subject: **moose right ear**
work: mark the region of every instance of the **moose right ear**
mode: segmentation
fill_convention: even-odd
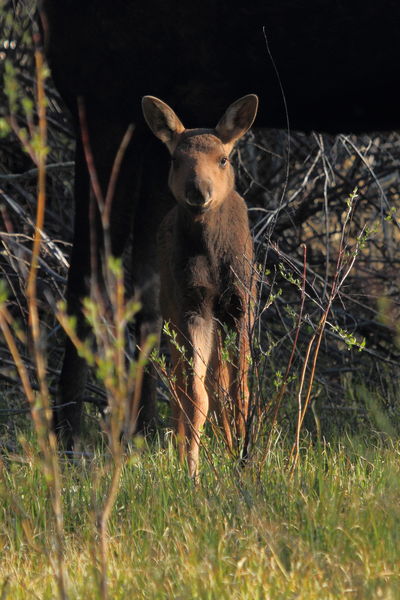
[[[173,110],[165,103],[156,97],[150,96],[144,96],[142,100],[142,108],[145,120],[153,133],[157,137],[167,146],[171,154],[174,150],[177,138],[185,129],[182,123]]]

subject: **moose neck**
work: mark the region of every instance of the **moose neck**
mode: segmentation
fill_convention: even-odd
[[[197,214],[178,204],[178,225],[180,236],[190,244],[194,252],[210,254],[214,255],[219,249],[223,251],[227,241],[229,229],[228,216],[230,213],[229,208],[231,196],[231,194],[215,208],[211,208],[202,213]]]

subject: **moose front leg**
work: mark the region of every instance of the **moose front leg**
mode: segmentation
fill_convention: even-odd
[[[249,388],[248,381],[250,354],[249,319],[244,317],[237,320],[233,330],[235,342],[235,347],[229,351],[229,358],[227,366],[229,373],[229,384],[228,388],[230,400],[232,423],[234,427],[236,441],[240,444],[240,441],[244,439],[246,431],[246,424],[249,407]]]
[[[232,451],[233,447],[231,415],[230,396],[230,382],[231,378],[229,366],[223,355],[223,339],[221,329],[216,326],[214,334],[214,345],[207,376],[207,387],[211,404],[211,410],[215,413],[219,426],[222,427],[228,448]]]
[[[171,344],[170,348],[173,367],[173,377],[175,381],[175,392],[171,404],[171,425],[175,434],[175,441],[177,445],[180,464],[184,462],[186,453],[185,424],[184,410],[185,400],[187,396],[187,370],[184,358],[176,347]]]
[[[74,242],[70,262],[70,268],[68,276],[67,299],[67,309],[69,314],[75,316],[77,320],[77,334],[81,340],[88,336],[89,328],[82,314],[82,299],[89,294],[90,264],[90,245],[89,200],[89,178],[84,159],[82,144],[78,140],[75,157],[76,166],[75,181],[75,191],[76,205],[74,229]],[[68,451],[73,450],[74,438],[80,434],[82,411],[82,397],[86,383],[88,367],[85,360],[79,356],[77,351],[71,340],[67,338],[65,346],[65,352],[59,384],[59,391],[53,417],[55,430],[62,447]]]
[[[188,374],[187,379],[186,394],[182,395],[182,407],[185,429],[186,448],[189,473],[194,480],[198,480],[198,469],[200,436],[208,414],[209,400],[206,388],[206,375],[212,351],[213,339],[213,330],[212,319],[195,316],[190,321],[187,328],[187,340],[185,344],[187,352],[188,366],[187,370]]]
[[[90,337],[91,330],[82,313],[82,300],[90,294],[91,283],[94,279],[102,290],[104,283],[104,271],[107,263],[104,259],[104,233],[102,229],[99,208],[99,199],[89,185],[89,175],[83,143],[78,137],[76,152],[74,241],[66,295],[68,313],[75,316],[77,321],[77,335],[82,341]],[[82,415],[82,402],[88,370],[86,362],[79,355],[73,343],[67,339],[65,353],[60,380],[58,399],[54,414],[54,426],[61,444],[68,450],[72,450],[80,431]],[[113,193],[110,218],[109,239],[112,255],[118,258],[122,255],[131,225],[131,213],[138,195],[142,162],[142,150],[143,142],[140,132],[135,131],[121,164],[117,183]],[[105,116],[98,115],[91,104],[87,101],[86,106],[87,125],[84,129],[90,142],[91,155],[93,159],[92,169],[97,174],[103,196],[106,197],[111,175],[111,169],[128,124],[120,122],[113,123]]]
[[[142,173],[133,230],[131,275],[135,296],[142,306],[136,317],[136,344],[138,349],[143,349],[148,345],[150,335],[158,349],[162,322],[159,305],[160,283],[158,269],[157,251],[154,234],[158,230],[160,223],[173,203],[171,195],[167,188],[166,182],[168,178],[168,162],[165,149],[157,143],[157,139],[150,137],[144,146]],[[153,430],[156,426],[157,420],[157,407],[156,403],[157,391],[157,373],[150,361],[146,366],[142,383],[141,398],[140,404],[131,416],[130,423],[131,429],[146,433]]]
[[[249,371],[250,351],[249,326],[248,320],[243,318],[238,324],[237,331],[237,355],[230,365],[230,393],[233,405],[233,411],[237,440],[243,440],[245,435],[246,422],[248,417],[249,397],[248,375]]]

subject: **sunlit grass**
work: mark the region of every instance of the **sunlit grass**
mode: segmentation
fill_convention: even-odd
[[[222,448],[213,448],[216,458],[213,468],[203,459],[201,485],[193,486],[184,469],[177,464],[174,450],[168,446],[133,452],[124,469],[121,487],[110,524],[109,590],[111,598],[238,598],[298,598],[305,599],[354,598],[399,598],[400,521],[399,444],[365,443],[354,440],[318,447],[306,442],[298,471],[291,480],[286,464],[288,450],[284,443],[276,447],[260,474],[256,462],[241,471],[224,455]],[[23,457],[9,456],[4,460],[1,483],[0,535],[1,553],[0,570],[2,598],[55,598],[56,590],[51,567],[52,551],[50,544],[52,525],[44,478],[33,453],[27,453]],[[63,471],[68,589],[70,598],[99,598],[93,549],[95,544],[94,507],[100,500],[107,476],[101,453],[80,465],[65,465]]]

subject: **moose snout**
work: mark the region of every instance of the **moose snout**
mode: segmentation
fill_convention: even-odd
[[[186,201],[189,205],[199,207],[203,206],[208,203],[212,196],[212,183],[210,179],[196,180],[188,181],[185,187],[185,197]]]

